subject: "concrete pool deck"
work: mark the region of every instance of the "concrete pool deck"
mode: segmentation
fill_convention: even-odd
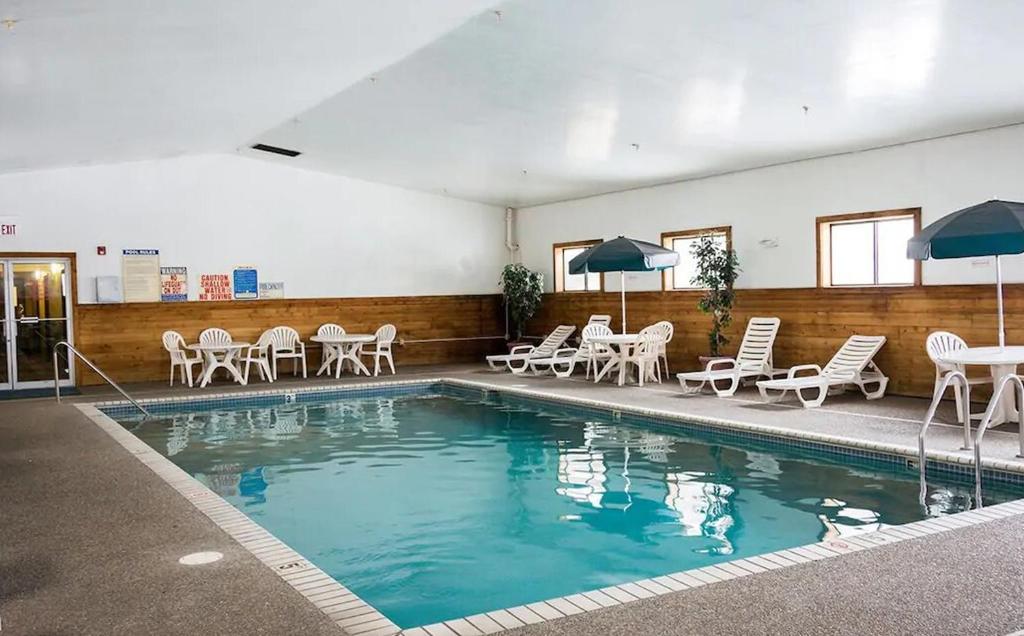
[[[0,528],[4,549],[0,557],[0,619],[5,632],[17,634],[94,633],[339,634],[341,630],[76,409],[54,404],[51,399],[0,403]],[[1024,627],[1024,557],[1018,538],[1024,531],[1024,515],[1015,516],[765,573],[668,594],[523,628],[523,633],[564,634],[817,633],[955,633],[1002,634]],[[853,395],[831,399],[818,411],[758,404],[755,394],[744,392],[735,400],[682,396],[669,383],[641,388],[490,373],[475,365],[404,370],[396,379],[448,377],[544,392],[553,396],[582,398],[771,426],[782,431],[811,431],[902,446],[914,446],[926,400],[893,397],[870,403]],[[145,384],[128,388],[137,397],[196,396],[246,389],[222,383],[200,391]],[[996,430],[986,437],[985,457],[1016,465],[1016,434]],[[929,448],[957,454],[962,434],[958,426],[940,425],[929,438]],[[225,560],[211,566],[183,567],[176,560],[185,553],[212,549],[225,553]],[[248,390],[334,384],[335,379],[293,383],[291,379],[272,385],[256,384]],[[109,391],[97,387],[67,401],[90,402],[114,398]],[[365,382],[346,377],[341,383]]]

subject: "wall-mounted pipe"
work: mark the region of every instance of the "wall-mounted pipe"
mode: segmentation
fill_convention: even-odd
[[[519,245],[513,241],[513,226],[516,210],[511,207],[506,207],[505,211],[506,231],[505,245],[509,252],[509,263],[515,263],[515,255],[519,249]]]

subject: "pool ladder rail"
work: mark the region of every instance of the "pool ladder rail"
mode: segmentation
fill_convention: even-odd
[[[85,356],[66,341],[60,341],[53,346],[54,385],[56,400],[59,404],[61,400],[59,377],[59,362],[58,351],[61,346],[65,347],[68,352],[68,360],[73,355],[83,362],[103,379],[148,418],[150,414],[140,403],[133,398],[106,374]]]
[[[961,401],[963,424],[964,445],[960,450],[971,450],[973,445],[976,507],[982,508],[982,475],[981,450],[984,434],[988,429],[1008,384],[1013,384],[1016,391],[1017,412],[1024,417],[1024,380],[1016,374],[1005,375],[996,385],[991,398],[978,426],[972,443],[970,425],[971,420],[970,405],[970,384],[964,372],[953,370],[943,376],[941,384],[934,394],[920,431],[918,448],[919,456],[920,491],[919,498],[921,505],[925,505],[926,497],[926,460],[925,445],[926,433],[934,418],[939,404],[948,388],[955,382],[964,390]],[[1024,458],[1024,426],[1020,426],[1018,458]]]

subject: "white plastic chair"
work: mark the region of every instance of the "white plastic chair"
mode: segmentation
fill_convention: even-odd
[[[245,357],[239,361],[245,365],[243,376],[247,384],[248,381],[250,365],[257,364],[257,370],[261,379],[272,383],[275,379],[271,368],[270,357],[271,338],[272,330],[266,330],[260,336],[256,343],[250,346],[246,353]]]
[[[199,336],[199,343],[205,345],[225,345],[233,343],[232,337],[228,331],[220,328],[208,328],[201,332]]]
[[[203,345],[227,345],[233,342],[232,337],[228,331],[220,328],[207,328],[200,333],[199,338],[199,343]],[[206,367],[207,361],[204,356],[203,363],[204,370]],[[229,375],[229,371],[225,370],[225,373]]]
[[[933,393],[940,389],[943,376],[947,373],[953,371],[958,371],[966,374],[963,365],[952,364],[940,361],[943,354],[968,348],[967,342],[952,332],[941,331],[930,333],[926,340],[926,352],[936,368],[935,384]],[[956,408],[957,421],[963,424],[963,395],[962,388],[958,383],[953,383]],[[968,378],[969,385],[993,383],[991,377]]]
[[[340,336],[345,335],[346,331],[342,326],[331,323],[327,323],[320,326],[317,331],[317,336]],[[322,345],[321,364],[323,364],[327,359],[329,355],[329,345]]]
[[[889,378],[885,376],[872,360],[887,340],[884,336],[868,336],[854,335],[849,338],[823,369],[816,364],[800,365],[790,368],[786,378],[761,381],[756,382],[762,399],[769,402],[782,399],[790,389],[795,391],[804,408],[820,407],[827,395],[845,390],[848,385],[856,385],[869,400],[878,399],[884,396]],[[803,397],[802,390],[815,389],[819,392],[815,399],[808,400]],[[815,375],[798,377],[797,373],[804,370],[814,370]],[[777,396],[770,396],[768,391],[781,391]],[[868,390],[868,385],[878,385],[874,390]]]
[[[638,343],[633,346],[623,362],[636,365],[638,372],[638,381],[640,387],[644,386],[645,380],[649,378],[661,384],[661,374],[660,353],[664,337],[664,330],[659,325],[651,325],[641,330],[638,335]]]
[[[597,324],[599,325],[610,326],[612,317],[609,315],[591,315],[588,321],[587,325]]]
[[[196,364],[203,364],[202,353],[196,352],[195,357],[189,357],[185,348],[185,341],[179,332],[172,331],[165,331],[162,336],[162,342],[163,346],[170,356],[170,386],[173,386],[175,367],[180,367],[181,384],[187,383],[189,387],[193,387],[193,379],[192,366]]]
[[[641,387],[647,378],[655,380],[658,384],[662,383],[662,362],[660,356],[665,345],[665,330],[657,325],[651,325],[640,330],[638,341],[627,361],[637,366],[637,376]]]
[[[302,374],[304,378],[308,377],[307,372],[305,353],[305,346],[296,330],[286,326],[277,326],[270,330],[270,350],[272,374],[275,380],[278,379],[277,364],[280,359],[291,359],[293,363],[293,375],[297,375],[301,361]]]
[[[704,370],[676,374],[683,392],[689,394],[699,393],[708,383],[719,397],[729,397],[735,393],[743,379],[766,377],[770,379],[773,374],[773,345],[779,329],[780,319],[775,317],[753,317],[748,322],[744,336],[735,358],[719,358],[709,361]],[[727,383],[722,389],[718,384],[723,381]],[[692,386],[689,382],[697,383]]]
[[[659,352],[660,361],[664,364],[664,368],[666,376],[669,374],[669,367],[667,357],[667,348],[668,344],[672,339],[674,335],[674,324],[668,321],[660,321],[653,325],[662,331],[662,343]]]
[[[381,358],[386,359],[390,368],[392,375],[396,374],[392,356],[392,344],[395,339],[397,334],[397,330],[395,326],[391,324],[386,324],[379,327],[375,334],[376,340],[372,343],[373,349],[364,349],[360,351],[360,355],[372,356],[374,360],[373,376],[379,375]]]

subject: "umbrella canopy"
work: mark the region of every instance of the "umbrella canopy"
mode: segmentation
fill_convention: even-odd
[[[1024,203],[998,200],[991,200],[952,213],[924,228],[908,242],[908,257],[916,260],[993,256],[1024,253]]]
[[[622,333],[626,334],[625,271],[660,271],[677,265],[680,259],[677,252],[652,243],[619,236],[615,239],[596,244],[569,261],[569,274],[580,274],[619,271],[621,275],[621,304],[622,320],[621,325]]]
[[[1024,203],[998,200],[990,200],[952,213],[926,227],[908,241],[907,257],[915,260],[996,256],[996,271],[998,327],[999,347],[1005,346],[1005,336],[1000,255],[1024,253]]]
[[[569,274],[580,274],[591,272],[653,271],[666,269],[677,265],[679,261],[679,253],[652,243],[619,236],[615,239],[597,244],[573,258],[569,264]]]

